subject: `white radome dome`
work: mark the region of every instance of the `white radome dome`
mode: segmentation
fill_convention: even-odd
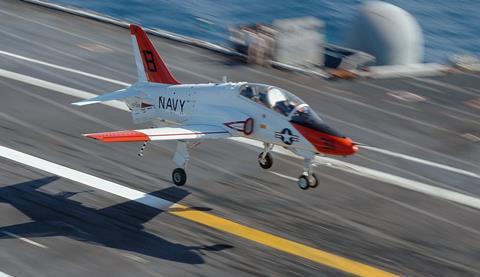
[[[347,39],[347,46],[351,48],[365,52],[375,56],[377,65],[403,65],[421,63],[423,59],[423,37],[421,29],[417,21],[411,14],[400,8],[389,3],[377,1],[369,1],[360,7],[358,14],[351,24],[353,24]]]

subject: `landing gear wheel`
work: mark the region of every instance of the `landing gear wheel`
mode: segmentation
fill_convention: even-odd
[[[258,157],[258,162],[260,166],[264,169],[268,169],[272,167],[273,163],[273,161],[272,157],[270,153],[267,153],[264,159],[262,159],[262,156],[264,152],[261,152]]]
[[[317,178],[315,174],[313,172],[311,178],[312,180],[313,178],[314,182],[310,182],[310,188],[314,188],[318,186],[319,183]]]
[[[187,178],[185,170],[181,168],[176,168],[172,173],[172,179],[174,184],[178,186],[183,186],[186,182]]]
[[[303,175],[301,176],[300,176],[297,182],[298,186],[303,190],[307,190],[310,186],[310,181],[309,181],[307,176]]]

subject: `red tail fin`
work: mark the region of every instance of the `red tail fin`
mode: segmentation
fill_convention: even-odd
[[[136,50],[135,57],[136,61],[139,75],[141,79],[146,78],[147,81],[151,82],[169,84],[181,84],[173,76],[169,70],[165,63],[158,53],[146,34],[140,26],[135,25],[131,24],[130,28],[132,36],[132,40],[134,44],[134,49],[136,49],[135,41],[138,46],[138,53]],[[139,68],[143,66],[143,70]]]

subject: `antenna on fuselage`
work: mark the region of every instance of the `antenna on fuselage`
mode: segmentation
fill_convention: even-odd
[[[222,82],[225,83],[227,83],[227,76],[223,76],[222,78]]]

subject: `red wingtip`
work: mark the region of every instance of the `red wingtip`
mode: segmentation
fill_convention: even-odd
[[[143,133],[136,131],[118,131],[116,132],[108,132],[100,133],[86,134],[83,136],[90,138],[98,140],[105,142],[125,142],[144,141],[148,141],[150,140],[149,136]]]

